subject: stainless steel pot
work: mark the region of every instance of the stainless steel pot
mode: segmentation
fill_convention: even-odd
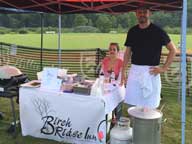
[[[156,110],[149,110],[145,112],[140,108],[134,107],[130,108],[128,110],[129,115],[132,117],[133,131],[133,144],[160,144],[161,131],[161,127],[162,115],[163,115],[160,111]]]

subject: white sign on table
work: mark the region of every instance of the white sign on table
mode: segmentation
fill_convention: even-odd
[[[60,90],[61,82],[62,80],[57,78],[58,72],[59,69],[57,68],[45,67],[43,70],[42,74],[41,83],[41,87],[42,89],[53,90],[58,91]]]
[[[46,92],[41,89],[37,88],[31,88],[21,87],[20,90],[20,115],[22,132],[23,136],[29,135],[42,138],[51,139],[64,142],[79,144],[98,144],[105,143],[106,137],[105,111],[104,102],[96,97],[89,97],[81,95],[72,94],[55,92],[50,92],[52,91]],[[100,133],[101,139],[98,138],[98,133]]]

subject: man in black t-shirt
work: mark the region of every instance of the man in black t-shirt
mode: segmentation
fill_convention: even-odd
[[[151,13],[149,9],[145,7],[142,7],[136,10],[136,16],[138,20],[138,25],[134,26],[129,30],[125,44],[126,48],[124,55],[124,60],[122,72],[121,84],[125,83],[125,73],[126,67],[130,58],[131,58],[131,68],[129,72],[127,83],[126,92],[125,103],[138,106],[144,107],[155,108],[159,106],[160,98],[161,87],[160,74],[166,71],[170,65],[176,53],[176,47],[170,39],[166,32],[157,26],[150,22],[150,17]],[[169,52],[165,64],[161,67],[159,66],[162,48],[162,46],[166,46]]]

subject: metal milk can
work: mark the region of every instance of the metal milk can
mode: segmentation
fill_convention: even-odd
[[[162,115],[163,115],[160,111],[156,110],[152,110],[152,109],[146,112],[145,112],[141,109],[136,107],[132,107],[128,109],[129,116],[130,114],[132,118],[133,128],[133,143],[136,144],[160,144],[161,132]]]

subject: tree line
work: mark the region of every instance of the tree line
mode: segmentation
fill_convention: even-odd
[[[131,27],[137,23],[136,16],[135,18],[135,13],[131,12],[133,13],[127,13],[118,15],[98,14],[70,14],[62,15],[62,28],[71,28],[82,29],[86,31],[90,30],[96,32],[102,32],[106,33],[114,30],[115,31],[127,30]],[[37,14],[33,13],[35,14],[0,14],[0,27],[4,27],[13,29],[24,28],[36,28],[41,26],[41,14]],[[181,17],[182,13],[179,11],[180,12],[154,12],[152,15],[152,22],[158,25],[163,28],[171,28],[180,27],[181,25]],[[57,27],[58,25],[58,16],[55,14],[43,14],[44,22],[44,27]],[[192,8],[189,8],[188,17],[188,26],[192,27],[192,13],[191,15]]]

